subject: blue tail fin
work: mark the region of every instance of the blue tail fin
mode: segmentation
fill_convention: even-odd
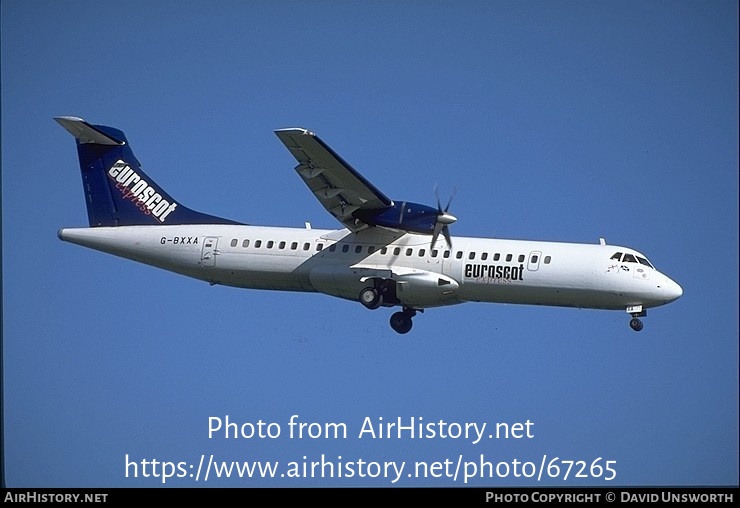
[[[72,117],[56,117],[56,121],[72,134],[76,139],[90,226],[158,225],[199,224],[237,224],[241,223],[193,211],[182,205],[162,189],[157,183],[144,173],[133,153],[123,132],[110,127],[89,124],[80,118]]]

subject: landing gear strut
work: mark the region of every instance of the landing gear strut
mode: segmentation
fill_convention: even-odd
[[[406,307],[404,307],[403,311],[397,312],[392,315],[390,319],[390,325],[394,331],[400,334],[404,334],[409,332],[413,325],[412,319],[416,314],[416,310]]]

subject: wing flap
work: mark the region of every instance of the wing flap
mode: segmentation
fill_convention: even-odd
[[[299,128],[291,128],[274,131],[298,162],[295,170],[324,207],[330,213],[346,227],[355,232],[369,226],[352,215],[356,210],[379,210],[393,205],[392,201],[375,187],[312,132]]]

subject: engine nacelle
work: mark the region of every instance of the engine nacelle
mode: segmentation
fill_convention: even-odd
[[[354,212],[353,216],[370,225],[379,226],[393,229],[397,229],[424,234],[432,234],[435,226],[438,220],[439,210],[429,206],[415,203],[405,202],[400,202],[383,209],[366,210],[360,209]]]

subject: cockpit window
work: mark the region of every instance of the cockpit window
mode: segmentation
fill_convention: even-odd
[[[637,257],[639,263],[654,269],[654,268],[648,260],[642,257],[638,256]]]
[[[623,262],[638,263],[649,267],[655,269],[653,265],[644,257],[626,253],[618,252],[612,255],[610,259]]]

